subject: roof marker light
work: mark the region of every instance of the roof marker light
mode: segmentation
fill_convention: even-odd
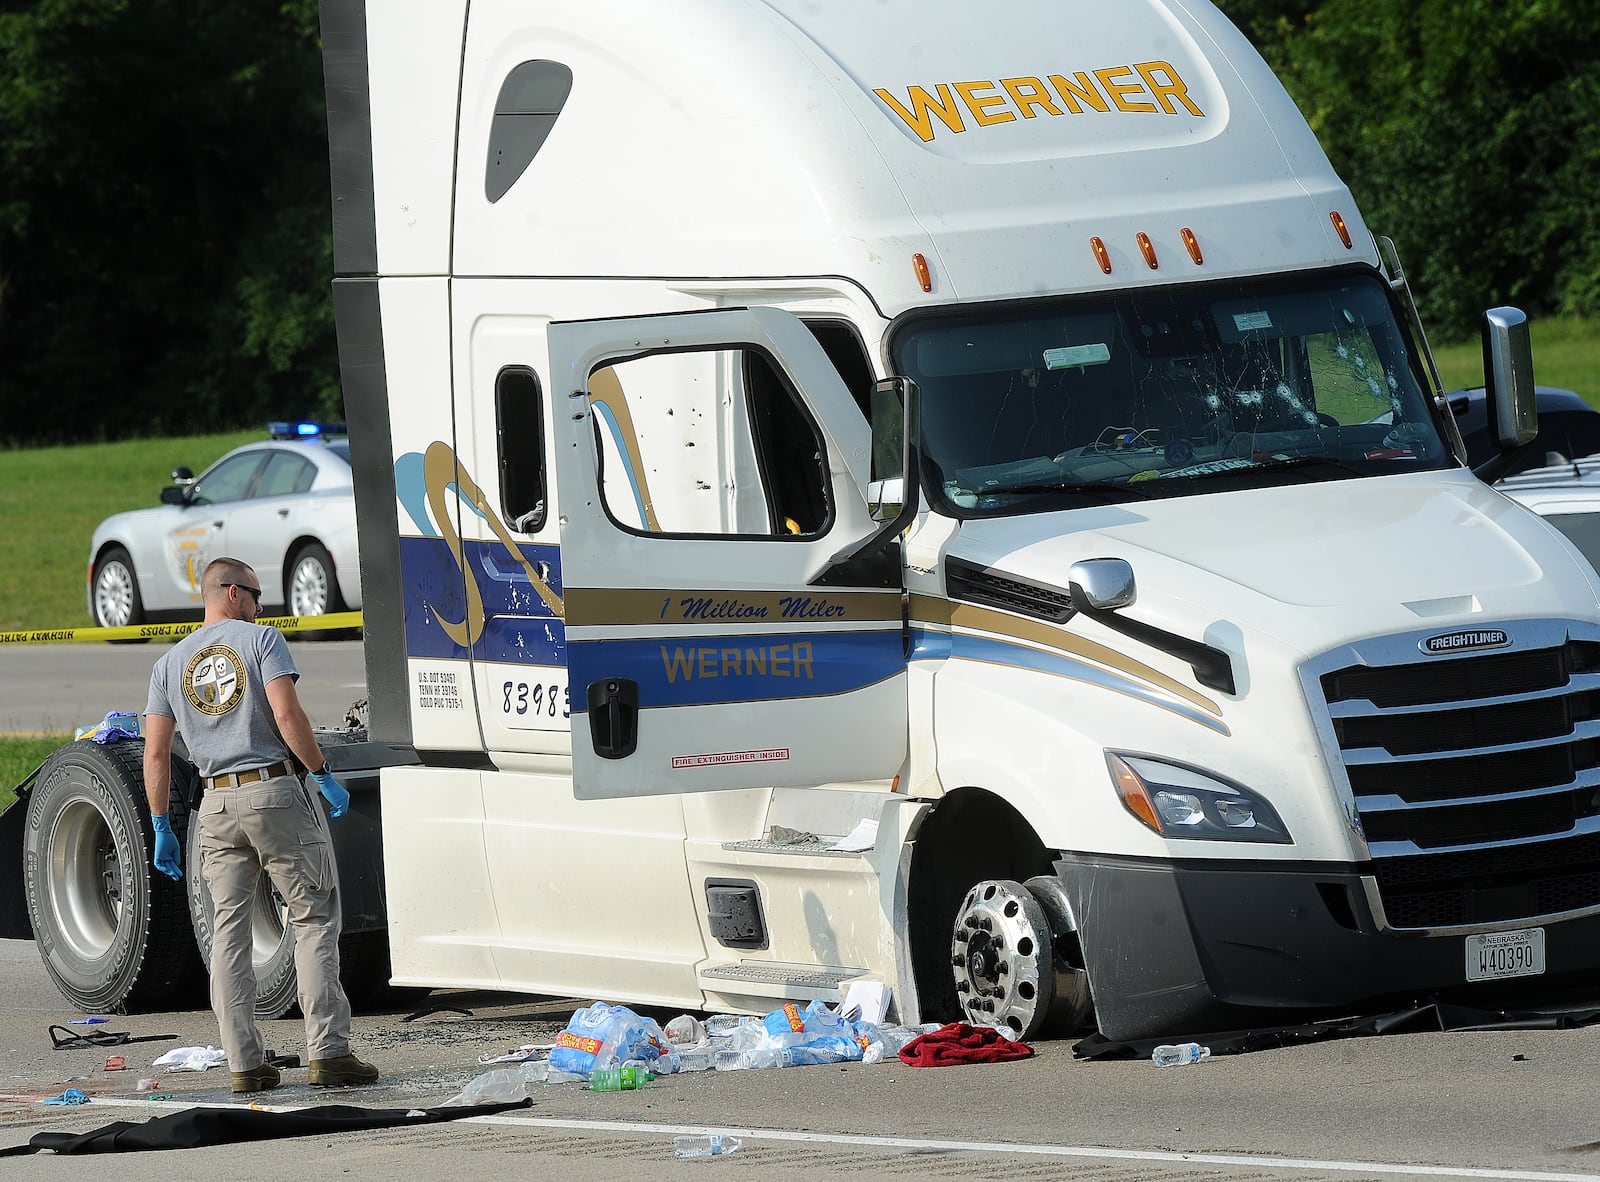
[[[1352,239],[1344,220],[1338,211],[1331,211],[1329,216],[1332,224],[1346,249],[1353,249]]]
[[[1184,227],[1181,231],[1181,238],[1194,264],[1198,266],[1203,265],[1204,259],[1198,240],[1190,228]]]
[[[1136,240],[1142,255],[1149,268],[1153,270],[1158,269],[1158,261],[1152,242],[1147,233],[1141,231],[1136,236]]]
[[[1102,239],[1096,235],[1090,238],[1090,245],[1095,258],[1102,272],[1107,275],[1112,274],[1112,264],[1106,247]]]
[[[914,253],[912,259],[914,270],[922,291],[927,294],[932,291],[931,276],[929,266],[925,257],[922,253]]]

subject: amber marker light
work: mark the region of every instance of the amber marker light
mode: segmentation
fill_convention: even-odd
[[[1162,827],[1158,819],[1154,803],[1151,799],[1141,778],[1125,761],[1112,754],[1107,760],[1114,777],[1116,790],[1126,808],[1136,817],[1157,833],[1162,833]]]
[[[1329,216],[1332,224],[1346,249],[1353,249],[1352,239],[1344,220],[1338,211],[1331,211]]]
[[[914,270],[922,291],[929,294],[932,289],[930,268],[925,257],[922,253],[914,253],[912,259]]]
[[[1187,251],[1195,265],[1203,265],[1204,259],[1198,240],[1190,228],[1184,227],[1181,231],[1181,237]]]
[[[1095,258],[1102,272],[1107,275],[1112,274],[1112,264],[1106,247],[1102,239],[1096,235],[1090,238],[1090,245]]]
[[[1158,268],[1157,257],[1152,242],[1147,233],[1139,232],[1136,236],[1136,240],[1143,258],[1152,271]]]

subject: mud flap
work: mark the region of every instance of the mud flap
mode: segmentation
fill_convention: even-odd
[[[21,791],[17,797],[0,815],[0,939],[33,940],[34,936],[26,900],[22,850],[28,803],[27,791]]]

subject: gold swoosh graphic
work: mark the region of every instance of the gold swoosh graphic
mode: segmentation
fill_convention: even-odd
[[[1077,635],[1059,626],[977,606],[958,604],[931,596],[913,595],[911,605],[912,624],[921,622],[995,634],[1025,641],[1110,667],[1180,698],[1220,718],[1223,712],[1218,703],[1155,668],[1137,661],[1119,651]]]
[[[447,620],[435,610],[440,626],[453,641],[464,648],[470,648],[481,635],[485,622],[481,595],[476,578],[468,568],[463,543],[447,512],[447,488],[454,481],[459,496],[470,504],[485,518],[491,529],[527,574],[536,593],[556,617],[564,619],[564,603],[539,573],[537,566],[524,555],[482,490],[461,465],[451,447],[442,441],[433,441],[424,452],[424,479],[429,507],[464,581],[467,602],[464,617],[458,621]]]
[[[621,443],[626,453],[632,471],[638,482],[639,493],[644,509],[646,529],[651,532],[661,532],[648,486],[647,476],[629,406],[614,368],[608,366],[593,373],[589,380],[589,393],[591,404],[598,403],[605,405],[616,419],[622,438]]]

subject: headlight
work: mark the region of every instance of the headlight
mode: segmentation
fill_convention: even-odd
[[[1195,769],[1131,754],[1107,752],[1107,765],[1122,803],[1136,818],[1163,837],[1290,844],[1292,840],[1286,828],[1270,804],[1260,796],[1240,786]]]

